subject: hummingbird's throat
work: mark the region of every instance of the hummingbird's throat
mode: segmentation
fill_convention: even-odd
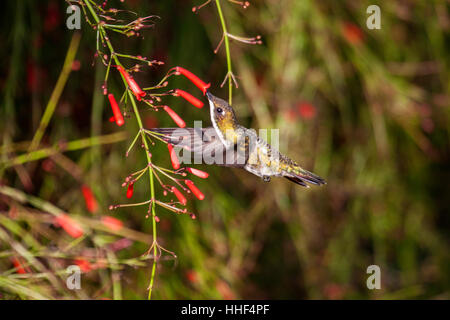
[[[214,103],[210,100],[209,99],[210,108],[211,122],[221,141],[226,147],[230,147],[232,144],[232,139],[230,136],[229,129],[227,134],[226,135],[227,131],[223,123],[222,122],[218,122],[215,116],[215,107]]]

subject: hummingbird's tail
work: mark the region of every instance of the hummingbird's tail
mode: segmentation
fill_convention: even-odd
[[[305,187],[309,187],[307,183],[315,185],[322,185],[326,184],[326,181],[322,178],[315,174],[304,169],[299,166],[296,166],[293,170],[289,170],[289,172],[284,172],[283,176],[289,180],[295,183]]]

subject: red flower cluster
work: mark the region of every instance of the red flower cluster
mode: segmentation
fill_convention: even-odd
[[[203,193],[194,185],[193,181],[187,179],[184,181],[186,185],[190,190],[199,200],[203,200],[205,197]],[[187,201],[186,197],[175,187],[173,186],[172,185],[171,190],[182,205],[186,205]],[[195,218],[195,215],[191,215],[191,217]]]
[[[161,85],[153,88],[165,87],[168,82],[164,80],[172,75],[183,75],[191,81],[205,95],[211,84],[203,81],[191,72],[181,67],[177,67],[171,69],[163,80]],[[182,189],[181,191],[176,187],[171,185],[170,189],[163,185],[165,192],[170,191],[175,195],[181,205],[186,205],[187,200],[182,191],[192,192],[199,200],[203,200],[205,196],[194,184],[191,180],[184,180],[187,188],[182,186],[175,179]],[[142,90],[133,78],[121,65],[115,66],[126,82],[128,87],[139,102],[147,93]],[[202,108],[204,103],[186,91],[180,89],[176,89],[165,93],[181,97],[197,108]],[[113,94],[108,94],[108,98],[114,115],[109,121],[114,121],[120,126],[124,124],[124,117]],[[70,235],[76,237],[82,235],[82,228],[77,229],[73,222],[69,217],[62,217],[60,223]],[[181,128],[187,127],[185,121],[173,110],[168,106],[154,106],[154,108],[162,108],[172,119]],[[102,217],[102,223],[112,230],[119,230],[122,226],[122,222],[116,218],[110,217]],[[180,162],[172,144],[168,144],[168,148],[173,169],[180,170]],[[182,170],[184,170],[196,176],[205,179],[210,175],[206,172],[193,168],[187,168],[175,172],[175,174],[187,175]],[[95,199],[89,189],[83,188],[83,192],[88,208],[97,207],[92,203]],[[122,186],[128,185],[126,197],[130,199],[133,195],[135,181],[131,182],[127,180]],[[180,213],[186,213],[186,209],[180,209],[172,206],[170,203],[167,204],[154,200],[163,206],[173,211]],[[144,101],[153,106],[153,98],[160,102],[160,98],[156,96]],[[110,206],[111,211],[121,205]],[[195,219],[195,214],[190,214],[191,218]]]
[[[203,93],[205,95],[207,90],[211,85],[210,83],[206,83],[191,72],[181,67],[177,66],[169,71],[168,77],[171,72],[173,72],[172,74],[180,75],[181,74],[185,76],[197,86]],[[146,92],[142,90],[130,74],[120,65],[116,66],[116,67],[127,83],[129,88],[139,101],[146,95]],[[115,117],[110,117],[110,121],[115,121],[119,127],[124,124],[124,119],[117,102],[113,94],[108,94],[108,98]],[[202,108],[205,104],[186,91],[179,89],[175,89],[172,94],[175,96],[180,96],[193,105],[198,108]],[[163,106],[163,108],[180,128],[184,128],[186,125],[185,121],[174,111],[169,106]],[[104,89],[106,95],[106,89]]]
[[[191,191],[199,200],[203,200],[205,196],[194,184],[191,180],[186,180],[184,181],[186,185]],[[172,144],[168,144],[168,148],[173,168],[177,171],[180,167],[180,163],[176,155],[175,151]],[[208,178],[209,174],[207,172],[194,168],[188,167],[184,169],[190,173],[196,176],[204,179]],[[183,194],[175,187],[172,185],[171,190],[175,195],[181,204],[185,205],[187,201]]]

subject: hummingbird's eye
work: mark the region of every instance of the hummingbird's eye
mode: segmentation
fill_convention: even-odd
[[[221,108],[216,108],[216,111],[221,114],[223,113],[223,109]]]

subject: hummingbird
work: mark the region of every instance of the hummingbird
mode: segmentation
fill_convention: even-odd
[[[326,184],[325,180],[317,175],[302,168],[298,163],[281,153],[257,135],[255,129],[248,129],[239,124],[234,110],[226,101],[217,97],[206,91],[206,95],[209,103],[212,126],[205,128],[152,128],[151,131],[157,134],[166,142],[178,147],[191,151],[195,155],[201,155],[203,162],[207,164],[241,168],[261,178],[266,182],[271,181],[271,177],[283,177],[303,187],[309,187],[308,183],[316,186]]]

